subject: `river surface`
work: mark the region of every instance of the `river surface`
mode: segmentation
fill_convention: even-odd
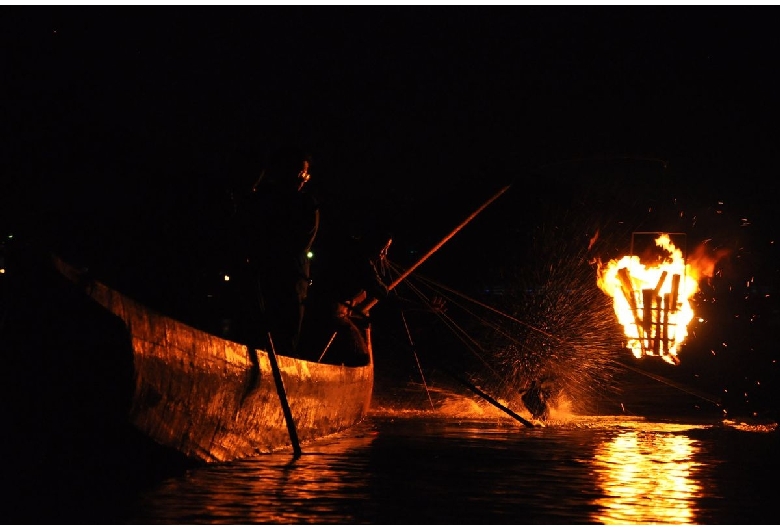
[[[778,460],[776,423],[724,420],[686,422],[652,421],[636,416],[570,416],[529,428],[508,417],[460,414],[448,417],[408,411],[379,410],[348,432],[303,448],[303,456],[281,453],[193,469],[165,479],[121,501],[104,521],[119,524],[588,524],[768,524],[776,522],[776,473]]]

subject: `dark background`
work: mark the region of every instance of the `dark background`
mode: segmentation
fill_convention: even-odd
[[[721,291],[732,304],[749,296],[777,295],[778,275],[776,198],[778,193],[777,15],[771,8],[665,7],[244,7],[233,8],[47,7],[5,8],[2,20],[2,171],[0,225],[4,235],[39,241],[88,266],[120,287],[154,290],[159,297],[217,277],[235,198],[245,192],[258,175],[265,155],[290,140],[304,144],[314,156],[311,185],[323,201],[322,243],[332,234],[358,232],[379,224],[395,234],[393,259],[409,265],[505,185],[512,187],[425,264],[425,273],[473,289],[505,278],[507,267],[543,268],[547,263],[528,255],[545,234],[565,238],[574,255],[607,260],[628,253],[632,231],[685,231],[690,249],[702,242],[728,253],[718,270]]]
[[[244,7],[232,9],[53,8],[37,7],[6,9],[3,18],[3,223],[42,223],[88,213],[96,217],[133,215],[136,222],[153,224],[170,214],[202,210],[228,190],[241,190],[254,180],[263,156],[287,138],[302,142],[314,154],[313,185],[338,214],[361,222],[368,215],[439,236],[427,220],[437,217],[449,229],[505,184],[515,182],[518,205],[525,208],[572,199],[566,188],[579,179],[588,193],[633,187],[638,198],[690,197],[703,204],[720,199],[737,208],[772,206],[776,192],[777,88],[774,74],[778,44],[771,9],[726,9],[563,7],[390,7]],[[632,161],[600,177],[588,161]],[[568,186],[550,186],[554,179],[570,179]]]

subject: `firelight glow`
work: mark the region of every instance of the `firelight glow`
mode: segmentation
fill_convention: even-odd
[[[649,259],[641,260],[639,256],[631,255],[624,256],[618,260],[611,260],[605,265],[599,262],[597,283],[601,290],[612,297],[614,310],[627,338],[627,346],[638,359],[644,356],[659,356],[671,364],[679,364],[678,349],[688,337],[688,326],[694,315],[690,302],[691,297],[698,292],[700,277],[713,275],[714,261],[700,257],[686,261],[681,250],[675,247],[668,234],[660,234],[655,240],[657,252]]]

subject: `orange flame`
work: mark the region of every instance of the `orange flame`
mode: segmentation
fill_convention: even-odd
[[[695,315],[689,301],[698,292],[700,279],[706,276],[712,276],[716,262],[722,257],[722,252],[715,259],[708,257],[703,244],[694,252],[692,258],[686,262],[681,250],[673,244],[668,234],[660,234],[655,240],[655,255],[645,255],[643,260],[634,255],[628,255],[616,260],[612,260],[605,265],[598,263],[597,283],[601,290],[612,297],[614,310],[627,338],[627,346],[638,359],[644,356],[659,356],[671,364],[679,364],[678,350],[688,336],[688,326]]]

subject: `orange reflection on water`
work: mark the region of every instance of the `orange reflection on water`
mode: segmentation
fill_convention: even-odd
[[[701,490],[701,486],[692,476],[692,471],[697,465],[693,458],[699,450],[687,436],[672,433],[643,432],[632,431],[621,434],[614,439],[598,446],[594,459],[598,485],[606,494],[596,502],[604,508],[596,517],[601,524],[695,524],[693,504],[696,497]]]
[[[250,522],[254,524],[325,524],[352,523],[351,516],[345,515],[347,508],[368,500],[368,476],[362,477],[360,471],[365,465],[364,459],[357,456],[353,459],[344,457],[366,449],[374,438],[375,432],[366,432],[363,436],[351,435],[335,435],[319,443],[304,446],[302,456],[298,457],[280,452],[225,464],[215,464],[190,472],[183,478],[171,478],[149,493],[155,501],[145,507],[151,517],[160,523],[168,524],[185,521],[191,524],[236,524]],[[177,499],[169,503],[166,499]]]

